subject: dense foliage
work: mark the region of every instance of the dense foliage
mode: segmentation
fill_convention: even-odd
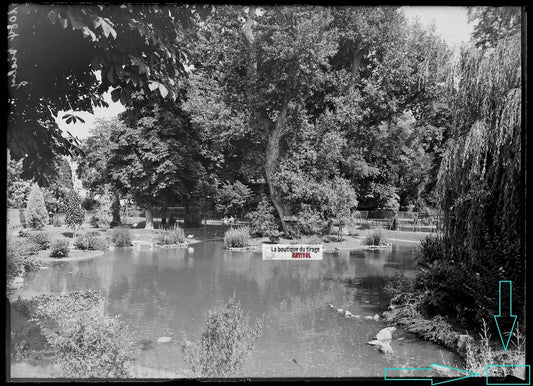
[[[79,111],[92,112],[94,107],[107,106],[103,94],[112,88],[112,100],[128,105],[132,93],[138,91],[148,94],[154,92],[170,99],[175,99],[179,83],[178,79],[186,74],[187,56],[183,41],[188,32],[202,15],[211,11],[211,6],[111,5],[81,4],[41,5],[28,3],[10,5],[8,11],[8,45],[9,61],[8,84],[9,90],[8,145],[15,160],[23,158],[25,176],[45,179],[50,167],[50,161],[57,155],[76,155],[79,142],[69,133],[62,133],[54,120],[64,112],[72,111],[61,116],[67,124],[82,120],[71,112]],[[43,38],[55,44],[42,44]]]
[[[434,312],[457,317],[463,321],[475,322],[479,328],[482,319],[491,319],[498,307],[499,280],[511,280],[513,284],[513,311],[519,314],[524,310],[524,261],[520,241],[523,234],[521,199],[521,151],[522,147],[521,126],[521,94],[520,37],[516,35],[500,41],[493,49],[484,50],[465,48],[456,66],[452,68],[450,91],[453,108],[453,130],[447,144],[440,167],[438,185],[440,204],[444,211],[443,224],[444,239],[425,243],[423,257],[427,269],[421,279],[421,286],[429,291],[426,302]]]

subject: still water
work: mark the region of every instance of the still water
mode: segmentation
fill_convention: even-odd
[[[104,255],[93,259],[74,262],[56,262],[49,264],[50,269],[28,274],[23,289],[28,292],[49,293],[87,289],[99,290],[108,300],[107,312],[111,315],[120,314],[139,340],[155,340],[165,335],[174,340],[166,344],[154,344],[139,353],[138,363],[149,367],[169,370],[186,369],[180,343],[185,333],[190,340],[198,339],[210,309],[220,306],[234,293],[251,320],[263,318],[264,324],[262,333],[240,376],[251,377],[383,377],[385,367],[429,367],[432,362],[460,368],[460,358],[438,345],[422,341],[400,329],[393,334],[393,355],[383,355],[374,347],[366,344],[381,329],[387,326],[386,322],[363,319],[386,310],[389,299],[382,289],[397,272],[405,271],[408,276],[414,276],[416,244],[396,244],[390,251],[368,251],[324,253],[322,261],[262,261],[260,253],[225,251],[221,242],[204,242],[194,245],[194,254],[184,249],[151,249],[109,251]],[[329,303],[361,316],[361,319],[346,319],[330,308]]]

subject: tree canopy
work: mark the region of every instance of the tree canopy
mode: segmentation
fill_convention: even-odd
[[[204,13],[209,12],[211,8],[206,6],[112,5],[41,5],[40,4],[11,4],[8,13],[8,58],[9,62],[8,83],[8,145],[15,159],[24,159],[23,176],[41,179],[46,178],[50,159],[57,155],[73,155],[78,153],[79,141],[68,133],[63,134],[54,121],[61,111],[83,111],[92,112],[95,106],[108,106],[103,97],[104,92],[111,91],[112,100],[127,104],[131,103],[131,94],[137,91],[145,93],[156,92],[165,97],[175,100],[180,79],[187,71],[187,53],[181,42],[188,31]],[[67,114],[62,117],[68,123],[80,120],[75,114]]]

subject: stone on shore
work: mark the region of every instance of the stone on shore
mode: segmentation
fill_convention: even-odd
[[[375,337],[375,339],[379,340],[383,340],[392,339],[392,331],[393,333],[396,329],[396,327],[386,327],[378,332]]]

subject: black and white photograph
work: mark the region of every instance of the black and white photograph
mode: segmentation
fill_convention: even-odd
[[[531,385],[531,366],[526,360],[526,110],[527,6],[451,6],[384,5],[88,3],[9,3],[5,9],[7,110],[5,114],[6,250],[6,382],[50,382],[198,380],[343,380],[404,385],[470,384],[491,385]]]

